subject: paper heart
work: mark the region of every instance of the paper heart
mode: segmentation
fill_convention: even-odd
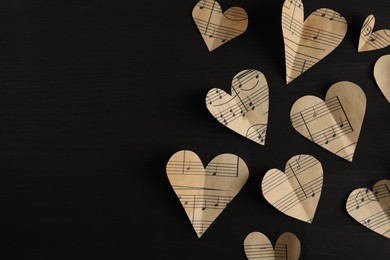
[[[283,259],[287,260],[298,260],[299,256],[300,256],[301,246],[299,239],[292,233],[286,232],[281,235],[276,242],[274,249],[271,243],[267,237],[263,234],[259,232],[252,232],[245,238],[244,243],[244,248],[246,256],[250,260],[254,259],[269,260],[279,260]]]
[[[323,182],[323,171],[321,163],[315,158],[309,155],[298,155],[293,157],[286,163],[285,172],[283,172],[278,169],[272,169],[268,171],[263,178],[262,183],[262,193],[266,200],[277,209],[287,215],[305,222],[312,223],[315,213],[321,194]]]
[[[335,49],[342,41],[347,31],[347,22],[340,14],[330,9],[321,8],[312,13],[304,22],[304,8],[301,0],[285,0],[282,10],[282,26],[285,48],[286,72],[286,80],[288,84],[304,72],[322,59]]]
[[[375,19],[374,15],[369,15],[365,20],[362,27],[360,34],[359,42],[358,47],[358,52],[361,52],[381,49],[386,47],[390,45],[390,30],[388,30],[384,29],[373,32],[374,27],[375,23]]]
[[[290,118],[294,129],[310,140],[331,152],[347,160],[352,162],[364,117],[366,106],[366,98],[364,93],[359,86],[351,82],[343,81],[335,84],[330,87],[326,95],[325,101],[315,96],[304,96],[297,100],[292,107],[290,114]]]
[[[259,71],[251,69],[242,71],[235,76],[232,82],[231,95],[220,89],[214,88],[209,91],[206,97],[206,105],[211,114],[221,123],[241,135],[259,144],[264,145],[266,137],[266,132],[267,128],[269,103],[268,94],[268,85],[265,76]]]
[[[193,10],[192,16],[210,52],[227,42],[245,32],[248,26],[248,17],[246,11],[239,7],[232,7],[224,12],[218,2],[213,0],[202,0],[197,3]]]
[[[166,167],[167,176],[174,190],[182,204],[198,236],[200,238],[212,223],[238,193],[247,181],[249,175],[249,171],[247,166],[241,158],[232,154],[222,154],[215,157],[205,169],[200,159],[193,151],[184,150],[175,153],[169,160]]]
[[[390,180],[382,180],[373,185],[373,191],[364,188],[360,188],[352,191],[347,200],[346,207],[348,214],[360,223],[375,232],[388,238],[390,238]]]
[[[374,67],[374,76],[377,84],[388,102],[390,102],[390,55],[385,55],[381,57],[380,57],[376,63]]]

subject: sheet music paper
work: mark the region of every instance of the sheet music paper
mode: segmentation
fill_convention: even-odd
[[[304,7],[301,0],[286,0],[283,5],[282,12],[282,28],[285,46],[286,80],[287,84],[291,82],[326,56],[336,48],[342,41],[347,31],[347,23],[344,17],[340,14],[330,9],[324,8],[319,9],[314,12],[304,21]]]
[[[365,20],[362,27],[359,40],[358,48],[358,52],[362,52],[376,50],[384,48],[390,45],[390,30],[384,29],[373,32],[374,27],[375,23],[375,19],[374,15],[369,15]]]
[[[268,119],[269,97],[268,85],[264,74],[259,71],[253,69],[249,69],[240,72],[235,76],[232,82],[231,95],[218,88],[214,88],[209,91],[206,97],[206,106],[215,119],[225,126],[253,141],[264,146],[265,143]]]
[[[169,160],[166,167],[167,176],[174,190],[186,212],[197,235],[201,237],[213,222],[228,205],[245,184],[249,176],[249,171],[247,166],[241,158],[232,154],[222,154],[217,156],[204,168],[203,164],[200,159],[194,152],[187,150],[182,150],[174,154]]]
[[[263,233],[257,232],[252,232],[245,238],[244,243],[244,250],[246,255],[249,260],[259,259],[266,260],[298,260],[300,255],[301,245],[299,240],[293,233],[287,232],[283,233],[277,240],[274,248],[269,240]]]
[[[377,233],[390,239],[390,180],[381,180],[375,184],[372,191],[368,189],[364,188],[360,188],[352,191],[347,200],[346,207],[348,213],[357,221],[368,228]]]
[[[340,157],[351,162],[352,162],[355,150],[358,140],[366,109],[366,98],[362,89],[357,85],[351,82],[344,81],[333,84],[329,89],[326,95],[325,101],[315,96],[303,96],[294,103],[290,112],[290,116],[291,122],[296,131],[308,139]]]
[[[285,172],[280,171],[279,169],[270,169],[265,175],[262,181],[262,193],[266,200],[277,209],[287,215],[305,222],[312,223],[315,213],[321,194],[323,182],[323,171],[321,163],[315,158],[312,156],[303,154],[294,156],[286,163]]]
[[[390,101],[390,55],[385,55],[381,57],[380,57],[375,64],[374,69],[374,77],[378,86],[389,103]]]
[[[192,15],[201,35],[209,50],[212,51],[222,45],[245,32],[248,26],[248,17],[246,11],[240,7],[232,7],[223,12],[219,2],[212,0],[200,0],[193,9]]]

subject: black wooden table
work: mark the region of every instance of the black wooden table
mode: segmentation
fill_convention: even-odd
[[[242,240],[252,231],[262,231],[273,243],[282,232],[291,231],[299,237],[302,245],[301,259],[389,259],[390,241],[359,224],[347,214],[345,207],[347,197],[352,190],[361,187],[371,188],[374,183],[390,177],[390,106],[378,88],[373,77],[373,66],[378,58],[390,52],[390,48],[364,53],[357,52],[360,29],[365,18],[372,13],[377,19],[376,29],[390,28],[390,2],[386,0],[326,0],[304,1],[306,15],[321,7],[331,8],[343,14],[349,25],[346,37],[336,50],[289,85],[285,85],[284,51],[280,20],[283,0],[219,0],[224,8],[236,5],[245,8],[249,16],[249,27],[246,33],[210,53],[207,49],[191,17],[191,11],[197,1],[57,0],[53,1],[3,0],[0,5],[0,217],[1,259],[245,259]],[[197,153],[205,164],[219,153],[236,153],[247,162],[250,172],[248,183],[199,240],[166,177],[165,166],[172,153],[186,148]],[[292,128],[289,116],[291,106],[300,96],[313,95],[323,98],[330,85],[343,80],[355,82],[364,90],[367,98],[367,109],[353,163],[347,162],[307,140]],[[209,88],[218,87],[229,92],[232,76],[248,67],[262,71],[269,82],[270,108],[266,146],[260,146],[222,126],[207,111],[204,100]],[[308,224],[286,216],[271,206],[261,195],[261,179],[269,168],[283,169],[287,160],[295,154],[311,154],[321,161],[324,169],[324,185],[313,224]]]

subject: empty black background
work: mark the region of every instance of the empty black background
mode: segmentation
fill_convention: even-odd
[[[364,227],[349,216],[345,209],[346,198],[353,189],[361,187],[371,188],[374,183],[390,177],[390,106],[378,88],[372,74],[374,64],[379,57],[390,52],[390,48],[364,53],[356,52],[360,29],[365,18],[372,13],[377,19],[376,29],[390,28],[390,2],[386,0],[304,0],[306,15],[321,7],[331,8],[343,14],[349,23],[348,33],[338,48],[327,57],[289,85],[285,84],[284,51],[280,20],[283,0],[219,0],[224,9],[236,5],[245,8],[249,16],[248,32],[209,53],[190,15],[197,0],[148,1],[102,0],[1,0],[0,5],[0,221],[0,259],[245,259],[243,240],[251,231],[262,231],[273,243],[282,232],[291,231],[299,237],[302,245],[301,259],[388,259],[390,252],[390,240]],[[243,158],[249,166],[251,176],[243,189],[199,240],[166,177],[165,166],[172,153],[186,148],[197,153],[206,165],[217,154],[234,153]],[[353,163],[347,162],[305,139],[290,125],[289,114],[293,102],[303,95],[316,95],[323,98],[331,85],[343,79],[361,85],[367,96],[367,110]],[[209,89],[217,86],[229,92],[232,78],[236,73],[249,67],[264,72],[269,84],[270,108],[266,146],[255,144],[221,125],[211,116],[205,106],[204,98]],[[313,224],[307,224],[284,215],[268,204],[262,196],[260,186],[262,178],[267,170],[274,167],[282,169],[289,158],[300,153],[311,154],[321,161],[325,172],[323,190]]]

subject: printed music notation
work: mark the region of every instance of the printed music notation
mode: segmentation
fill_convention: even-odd
[[[282,10],[282,26],[285,48],[286,76],[287,85],[288,84],[331,52],[341,43],[347,31],[347,22],[340,14],[330,9],[321,8],[315,11],[304,21],[304,7],[301,0],[285,0]]]
[[[311,223],[313,220],[322,189],[323,179],[323,171],[321,163],[316,159],[309,155],[298,155],[291,158],[286,164],[285,173],[277,169],[270,169],[265,175],[262,182],[262,193],[268,202],[280,211],[287,215],[306,222]]]
[[[390,180],[381,180],[375,184],[372,191],[362,188],[357,189],[352,192],[349,196],[347,200],[346,207],[348,213],[355,219],[360,223],[373,231],[382,235],[390,239]]]
[[[244,161],[236,155],[230,154],[221,154],[216,157],[204,168],[202,163],[198,156],[192,151],[184,150],[176,153],[171,157],[167,164],[166,170],[168,178],[174,190],[187,214],[198,237],[202,236],[212,223],[228,205],[244,185],[249,175],[249,171]]]
[[[373,31],[375,24],[375,19],[374,15],[369,15],[365,20],[362,27],[360,34],[359,42],[358,47],[358,52],[360,52],[376,50],[384,48],[390,45],[390,30],[386,29],[378,30],[374,32]]]
[[[252,232],[245,238],[244,243],[244,248],[246,256],[250,260],[256,259],[269,260],[298,260],[300,253],[300,243],[298,238],[292,233],[288,232],[284,233],[280,236],[276,242],[275,247],[273,247],[271,243],[267,237],[263,234],[259,232]]]
[[[299,99],[295,102],[291,110],[290,117],[292,125],[297,131],[308,139],[337,155],[349,161],[352,161],[365,112],[366,99],[362,90],[356,85],[350,82],[340,82],[333,85],[328,91],[325,101],[313,96],[306,96]]]
[[[224,12],[218,2],[211,0],[200,0],[193,9],[192,15],[195,22],[210,52],[215,49],[246,31],[248,24],[248,17],[246,11],[239,7],[232,7]]]
[[[218,88],[214,88],[209,91],[206,96],[206,105],[211,114],[222,124],[243,136],[259,144],[264,145],[265,143],[268,119],[269,97],[268,85],[264,74],[259,71],[252,69],[239,72],[234,78],[232,82],[231,95]]]

